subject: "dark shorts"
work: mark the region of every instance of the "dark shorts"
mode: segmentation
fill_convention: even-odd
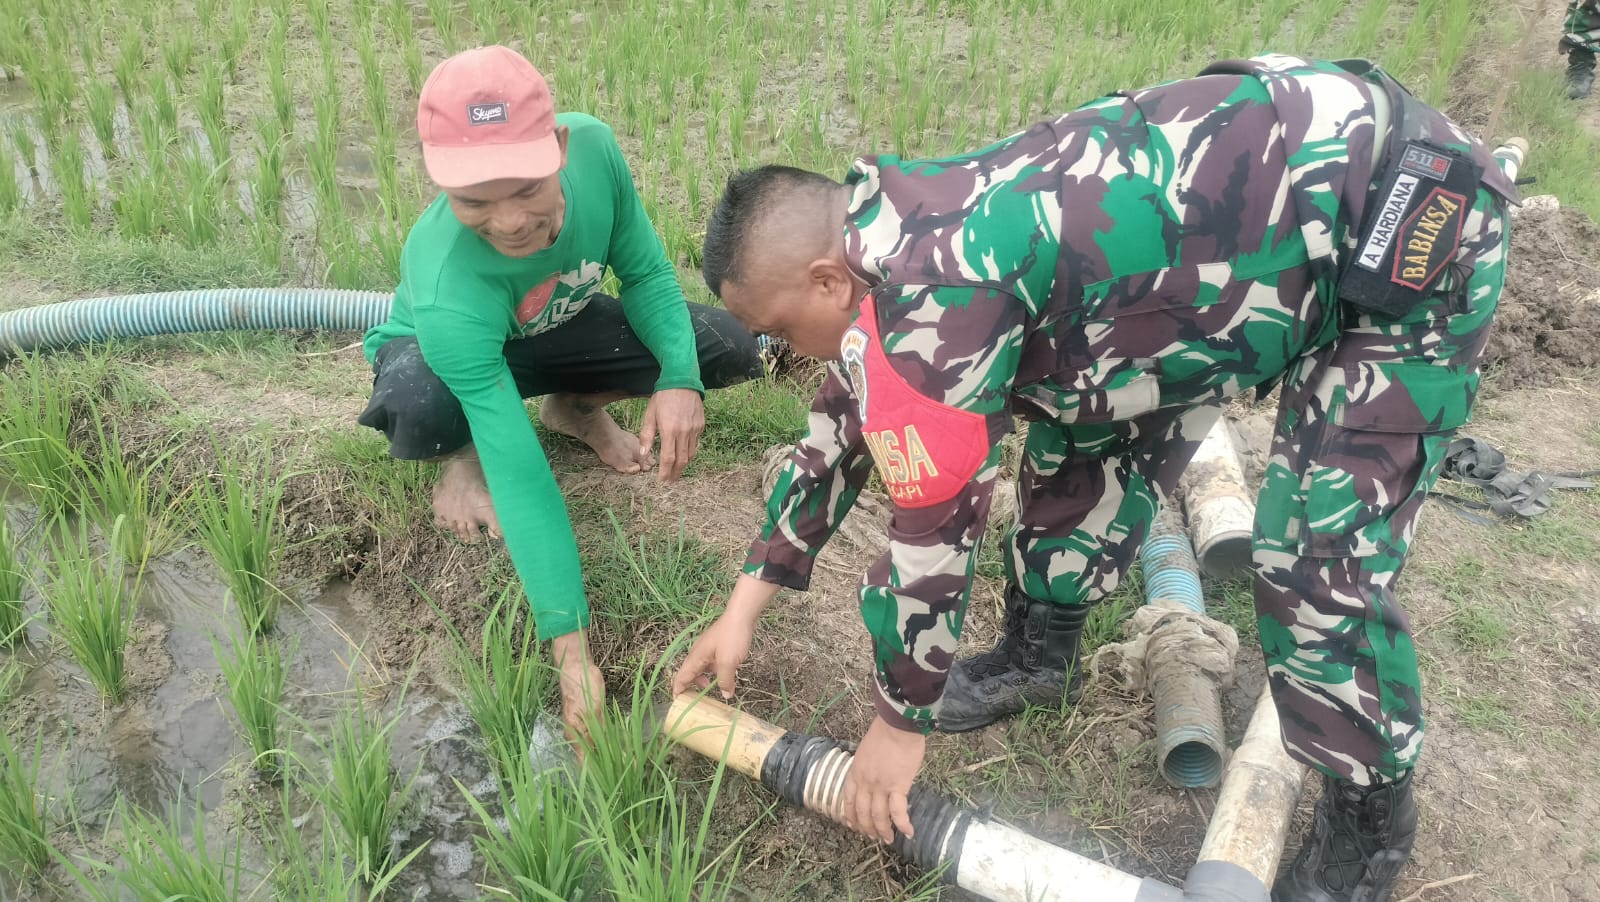
[[[538,335],[507,341],[503,350],[512,375],[523,399],[553,393],[650,395],[661,372],[658,362],[628,324],[619,299],[596,294],[576,317],[558,327]],[[471,442],[471,432],[459,402],[427,364],[414,337],[399,337],[384,344],[376,354],[372,398],[357,422],[387,434],[392,457],[407,460],[426,460],[456,451]],[[698,351],[701,378],[707,390],[729,386],[762,375],[763,368],[755,338],[724,309],[689,303],[689,311]]]

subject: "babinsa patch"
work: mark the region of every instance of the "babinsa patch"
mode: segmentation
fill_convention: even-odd
[[[1397,318],[1422,301],[1435,288],[1440,275],[1459,251],[1465,221],[1482,172],[1470,157],[1425,141],[1397,142],[1383,166],[1387,174],[1369,206],[1353,255],[1340,278],[1339,297],[1361,311]]]
[[[1463,195],[1435,187],[1427,196],[1418,210],[1406,220],[1400,231],[1401,246],[1395,255],[1391,270],[1391,282],[1421,291],[1434,280],[1459,247],[1468,202]]]

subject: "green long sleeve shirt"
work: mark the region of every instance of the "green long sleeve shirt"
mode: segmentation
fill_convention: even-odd
[[[426,362],[460,402],[469,423],[509,554],[527,593],[540,638],[552,638],[588,626],[590,616],[582,584],[577,550],[566,508],[504,356],[505,342],[560,327],[585,307],[609,267],[621,283],[620,297],[628,322],[662,367],[656,390],[687,388],[703,392],[693,332],[681,286],[645,211],[613,133],[603,122],[584,114],[565,113],[557,121],[569,128],[567,163],[559,175],[567,207],[561,230],[553,246],[526,258],[507,258],[456,219],[444,194],[434,201],[409,233],[403,250],[400,280],[389,321],[368,331],[363,346],[369,362],[391,338],[414,334]]]

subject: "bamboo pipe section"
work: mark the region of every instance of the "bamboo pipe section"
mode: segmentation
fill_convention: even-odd
[[[910,791],[910,813],[916,836],[909,839],[897,833],[893,849],[926,870],[943,868],[942,879],[993,902],[1173,902],[1184,895],[1171,885],[1129,875],[1000,823],[984,820],[917,784]],[[786,801],[841,822],[843,786],[854,758],[836,740],[787,732],[714,699],[687,693],[675,697],[663,723],[667,738],[762,782]]]

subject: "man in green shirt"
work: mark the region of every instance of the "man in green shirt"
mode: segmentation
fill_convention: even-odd
[[[422,88],[417,121],[427,172],[442,191],[408,234],[390,321],[368,331],[363,348],[375,371],[373,395],[359,422],[386,433],[395,458],[444,461],[434,498],[436,522],[468,541],[502,536],[525,588],[540,637],[550,639],[561,674],[564,719],[575,733],[603,699],[603,685],[586,649],[589,616],[574,538],[564,503],[522,401],[542,395],[541,420],[547,428],[579,438],[619,473],[649,470],[656,437],[660,438],[658,478],[674,481],[693,456],[704,422],[702,391],[743,381],[763,372],[754,338],[723,310],[687,303],[610,129],[595,118],[571,112],[557,116],[545,79],[523,56],[503,46],[466,51],[439,64]],[[604,409],[612,400],[649,396],[638,437],[620,427]],[[620,300],[598,293],[608,266],[621,284]]]

